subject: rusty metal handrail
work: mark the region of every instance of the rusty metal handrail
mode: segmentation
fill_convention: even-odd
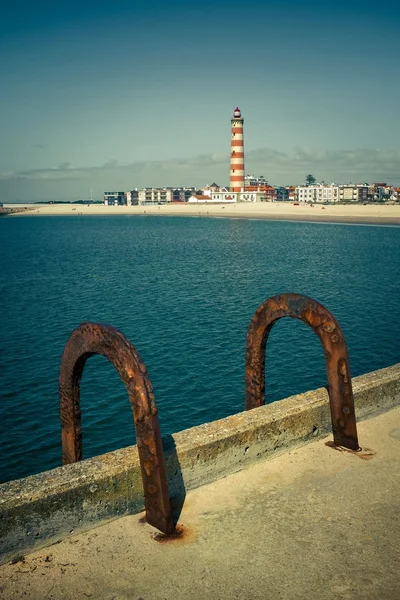
[[[61,363],[59,381],[60,410],[62,433],[62,463],[69,464],[82,460],[82,440],[80,398],[80,382],[87,359],[96,354],[104,355],[116,368],[127,389],[132,408],[141,469],[147,522],[165,533],[172,533],[175,528],[172,516],[157,410],[152,385],[145,366],[135,348],[121,332],[110,326],[94,323],[84,323],[73,331],[65,347]]]
[[[328,389],[334,441],[335,445],[342,446],[354,450],[359,449],[352,387],[348,359],[347,345],[340,326],[332,314],[321,304],[309,297],[303,295],[287,293],[272,297],[258,307],[250,323],[247,335],[246,358],[246,410],[258,407],[265,403],[265,349],[267,340],[272,327],[276,321],[284,317],[292,317],[300,320],[310,326],[319,337],[323,347],[325,356],[328,380]]]

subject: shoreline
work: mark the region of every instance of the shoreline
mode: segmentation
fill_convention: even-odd
[[[22,207],[16,207],[12,205],[8,205],[10,206],[6,208],[4,206],[0,207],[0,217],[3,217],[12,215],[20,213],[27,212],[34,210],[34,209],[25,205],[22,205]]]
[[[246,219],[303,222],[313,222],[347,224],[400,226],[400,205],[313,205],[295,205],[290,202],[275,202],[271,203],[210,204],[188,205],[188,204],[120,206],[106,206],[102,204],[83,205],[65,204],[33,204],[17,205],[13,204],[5,205],[4,209],[11,209],[8,217],[45,216],[74,216],[78,217],[90,215],[97,216],[181,216]],[[16,207],[22,212],[13,212]]]

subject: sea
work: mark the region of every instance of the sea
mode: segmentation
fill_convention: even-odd
[[[61,450],[58,393],[59,366],[64,346],[75,327],[86,321],[107,323],[121,330],[136,347],[147,367],[155,392],[163,436],[244,410],[244,358],[247,327],[256,308],[269,297],[286,291],[309,295],[329,308],[341,325],[348,344],[351,374],[355,376],[400,362],[400,227],[217,218],[138,216],[73,216],[0,218],[0,285],[1,319],[0,350],[0,482],[5,482],[61,465]],[[81,384],[82,427],[84,459],[136,443],[131,409],[125,388],[116,370],[104,357],[94,356],[87,361]],[[266,376],[267,402],[275,402],[290,395],[327,385],[323,352],[318,337],[302,322],[286,318],[274,324],[267,346]]]

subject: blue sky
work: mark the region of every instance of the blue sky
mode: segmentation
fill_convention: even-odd
[[[3,202],[87,198],[92,187],[94,197],[101,199],[103,190],[166,185],[202,185],[215,181],[226,185],[229,177],[230,116],[237,104],[245,117],[246,171],[266,175],[272,184],[301,183],[308,172],[325,181],[387,181],[400,185],[400,129],[398,113],[400,94],[400,11],[395,2],[331,1],[312,2],[291,0],[237,3],[219,2],[159,2],[62,0],[58,2],[13,2],[4,8],[0,25],[0,78],[2,93],[0,113],[0,198]]]

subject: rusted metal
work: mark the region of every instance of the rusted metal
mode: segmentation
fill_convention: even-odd
[[[347,346],[340,326],[332,314],[322,305],[312,298],[302,295],[289,293],[278,295],[269,299],[258,307],[250,323],[247,335],[246,358],[246,410],[258,407],[265,403],[265,350],[268,337],[272,327],[276,321],[284,317],[292,317],[300,320],[310,326],[319,337],[323,347],[326,361],[330,407],[334,440],[335,445],[355,450],[359,450],[352,386],[349,367]]]
[[[175,531],[170,502],[157,410],[152,385],[145,366],[135,348],[123,334],[111,326],[93,323],[82,323],[71,335],[65,347],[61,363],[59,382],[60,410],[62,433],[62,461],[64,465],[82,460],[82,440],[80,398],[80,382],[87,359],[96,354],[104,355],[116,368],[127,389],[132,408],[141,468],[147,522],[166,534]]]

